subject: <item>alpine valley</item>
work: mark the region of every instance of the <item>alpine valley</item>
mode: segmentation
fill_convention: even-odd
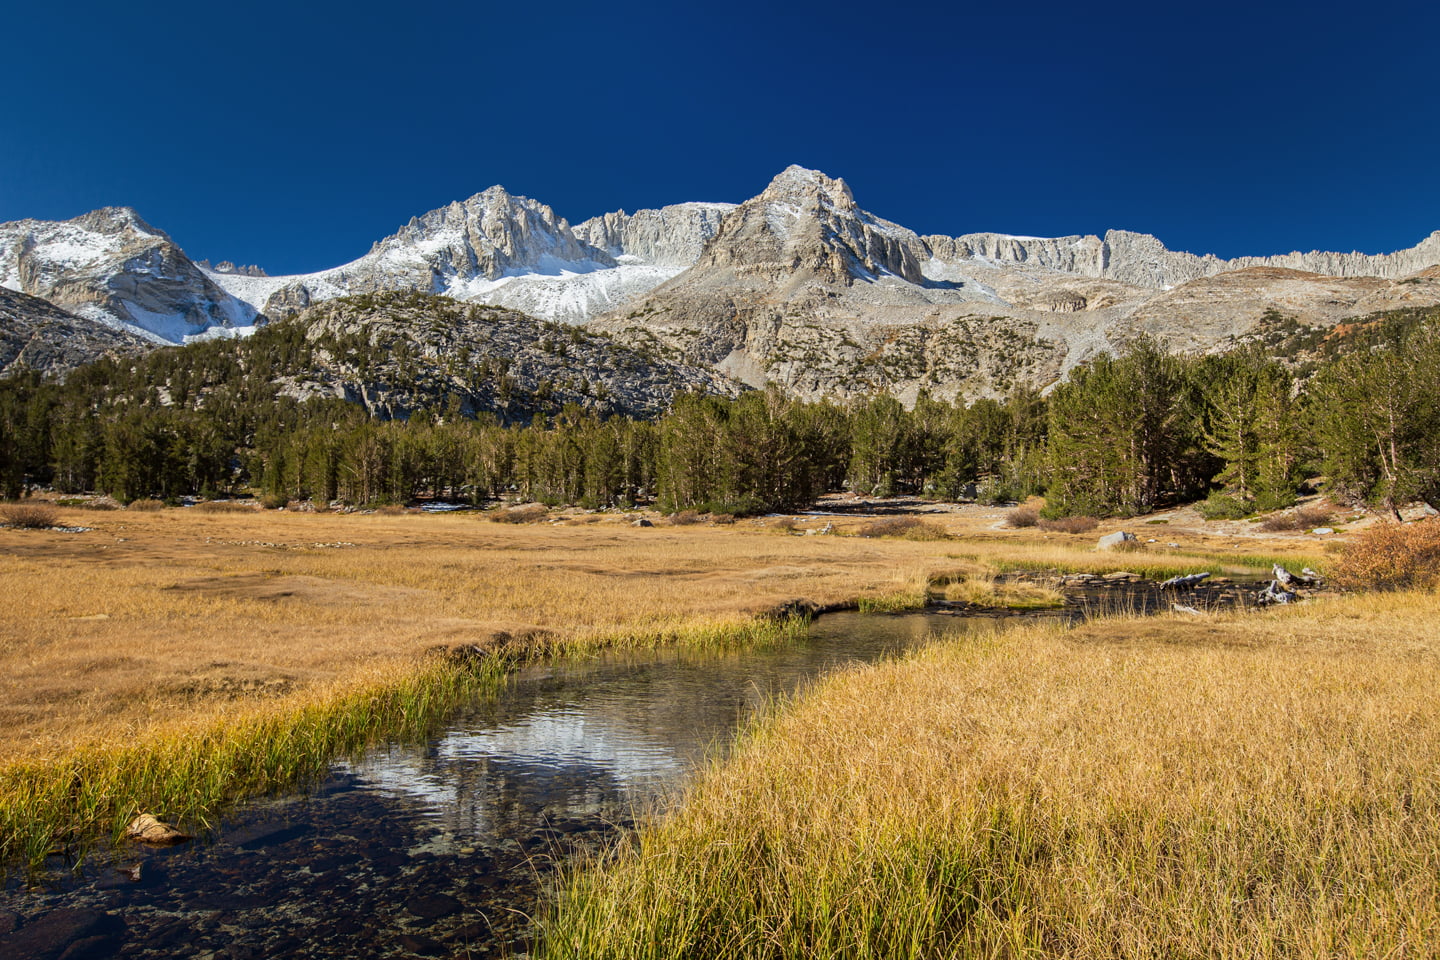
[[[377,329],[407,340],[415,357],[455,366],[447,345],[463,344],[466,358],[511,363],[531,344],[559,342],[556,324],[579,326],[567,368],[577,399],[592,395],[581,381],[615,387],[608,365],[621,357],[634,385],[637,356],[656,367],[634,398],[635,409],[651,409],[675,388],[721,392],[773,384],[802,399],[889,393],[910,402],[923,390],[941,399],[999,396],[1019,386],[1048,387],[1088,358],[1150,333],[1180,352],[1214,352],[1297,327],[1321,334],[1338,323],[1393,310],[1440,305],[1440,230],[1405,251],[1377,255],[1317,252],[1225,260],[1169,250],[1153,236],[1114,229],[1101,236],[1038,238],[987,233],[924,236],[861,209],[844,181],[793,165],[743,204],[687,202],[654,210],[610,213],[572,226],[547,205],[496,187],[415,218],[352,262],[313,274],[271,277],[258,269],[193,262],[167,234],[127,208],[106,208],[63,222],[26,220],[0,224],[0,369],[27,367],[57,374],[98,356],[136,353],[190,340],[246,336],[265,323],[292,318],[321,335]],[[428,294],[494,309],[482,316],[448,308],[416,320],[416,302],[374,294]],[[296,375],[293,389],[370,396],[363,381],[316,374],[307,388]],[[489,336],[497,317],[504,317],[505,337]],[[406,303],[403,317],[386,307]]]

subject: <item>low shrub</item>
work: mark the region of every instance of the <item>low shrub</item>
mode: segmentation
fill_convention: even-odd
[[[0,516],[8,527],[23,529],[47,529],[57,526],[59,522],[59,515],[55,508],[47,503],[39,503],[29,504],[22,503],[18,504],[10,504],[0,507]]]
[[[1210,494],[1205,501],[1196,504],[1196,511],[1206,520],[1234,520],[1243,518],[1253,511],[1250,506],[1245,500],[1216,491]]]
[[[1029,508],[1018,508],[1010,511],[1005,520],[1005,526],[1017,529],[1035,527],[1039,521],[1039,515],[1036,510]]]
[[[376,512],[381,515],[390,516],[396,516],[406,514],[406,508],[401,504],[383,504],[376,507]]]
[[[1353,589],[1388,590],[1412,588],[1432,589],[1440,585],[1440,521],[1430,520],[1412,524],[1388,524],[1377,526],[1358,535],[1344,550],[1330,572],[1332,581],[1342,587]]]
[[[128,504],[126,509],[135,511],[146,512],[153,512],[163,510],[166,504],[161,500],[155,499],[138,499],[132,501]]]
[[[941,526],[933,522],[906,516],[908,517],[892,517],[875,520],[861,527],[856,532],[860,537],[891,537],[922,541],[941,540],[948,539],[949,535]]]
[[[1333,516],[1331,512],[1319,507],[1306,507],[1286,513],[1275,514],[1267,518],[1258,525],[1260,529],[1269,532],[1299,531],[1327,525],[1331,522]]]
[[[670,515],[669,520],[672,525],[694,525],[702,522],[701,514],[697,511],[692,509],[679,511]]]
[[[1098,519],[1084,515],[1051,519],[1042,519],[1038,521],[1038,526],[1042,531],[1075,534],[1086,533],[1095,529],[1098,525]]]
[[[224,501],[207,501],[196,504],[194,509],[207,513],[251,513],[257,510],[257,504],[226,500]]]
[[[711,515],[711,522],[717,525],[733,525],[736,521],[735,515],[730,513],[716,513]]]
[[[775,530],[788,533],[793,532],[797,529],[797,524],[794,518],[788,517],[780,517],[770,526]]]
[[[498,509],[490,513],[488,518],[493,522],[508,523],[530,523],[537,522],[548,516],[550,508],[540,503],[531,503],[514,507]]]

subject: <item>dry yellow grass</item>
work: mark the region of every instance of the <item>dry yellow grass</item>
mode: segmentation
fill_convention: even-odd
[[[1044,626],[942,644],[909,659],[838,674],[754,729],[732,760],[708,771],[675,812],[600,866],[572,875],[549,929],[548,956],[597,958],[968,957],[1429,957],[1440,942],[1440,605],[1432,593],[1353,597],[1255,616],[1097,622],[1072,630]]]
[[[193,510],[106,513],[61,509],[61,523],[93,527],[87,534],[0,529],[0,748],[10,757],[54,756],[81,741],[130,741],[159,725],[216,715],[231,717],[278,698],[306,702],[318,691],[379,669],[406,670],[430,647],[493,643],[502,635],[582,643],[587,640],[653,642],[689,630],[738,625],[792,598],[830,604],[866,596],[920,592],[930,576],[966,565],[937,553],[934,544],[841,537],[784,536],[762,525],[633,528],[617,517],[590,524],[493,524],[478,516],[201,513]]]
[[[488,675],[427,662],[426,651],[472,645],[513,653],[599,644],[742,643],[784,639],[787,630],[756,619],[800,599],[825,606],[856,601],[878,610],[922,603],[929,585],[985,570],[1028,549],[1027,561],[1077,568],[1107,562],[1084,545],[1021,544],[1013,539],[927,542],[800,534],[806,522],[635,528],[618,517],[555,517],[553,523],[492,524],[475,515],[432,516],[404,513],[363,516],[157,509],[108,512],[61,510],[61,524],[92,527],[87,533],[0,529],[0,748],[0,854],[36,861],[58,837],[74,845],[116,826],[138,802],[201,819],[228,800],[314,768],[331,751],[419,729],[441,715],[452,700],[484,687]],[[1155,569],[1193,566],[1193,559],[1156,556]],[[944,518],[949,532],[970,532],[973,520]],[[864,521],[836,522],[842,532]],[[197,752],[213,760],[196,767]]]

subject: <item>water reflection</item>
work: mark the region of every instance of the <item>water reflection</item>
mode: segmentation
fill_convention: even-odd
[[[254,804],[227,823],[209,841],[171,850],[126,850],[126,865],[140,864],[140,882],[121,879],[112,866],[96,866],[79,881],[51,891],[7,891],[6,906],[32,922],[62,908],[110,913],[123,924],[110,932],[109,954],[124,957],[312,957],[481,955],[524,944],[538,890],[558,858],[601,845],[676,788],[696,765],[728,743],[739,725],[765,704],[841,664],[882,658],[912,648],[937,629],[953,632],[977,627],[953,617],[836,614],[818,620],[805,642],[768,650],[705,654],[683,651],[631,653],[537,667],[516,676],[502,696],[465,711],[441,736],[424,745],[392,745],[337,765],[312,793]]]

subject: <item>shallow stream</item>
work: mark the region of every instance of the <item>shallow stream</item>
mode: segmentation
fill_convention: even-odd
[[[993,629],[992,619],[931,611],[896,615],[830,614],[814,622],[805,642],[771,649],[708,653],[671,649],[539,665],[515,674],[501,695],[461,712],[441,735],[422,745],[389,745],[352,762],[336,762],[326,780],[305,793],[248,804],[204,840],[173,848],[127,847],[113,862],[94,859],[79,874],[59,873],[51,886],[27,890],[13,880],[0,899],[0,957],[79,960],[84,957],[171,958],[490,956],[524,952],[541,888],[562,858],[608,843],[676,790],[690,771],[729,743],[740,726],[764,705],[844,663],[870,662],[914,648],[936,633]],[[1113,597],[1139,610],[1160,599],[1151,584],[1092,590],[1063,610],[1039,614],[1075,617]]]

